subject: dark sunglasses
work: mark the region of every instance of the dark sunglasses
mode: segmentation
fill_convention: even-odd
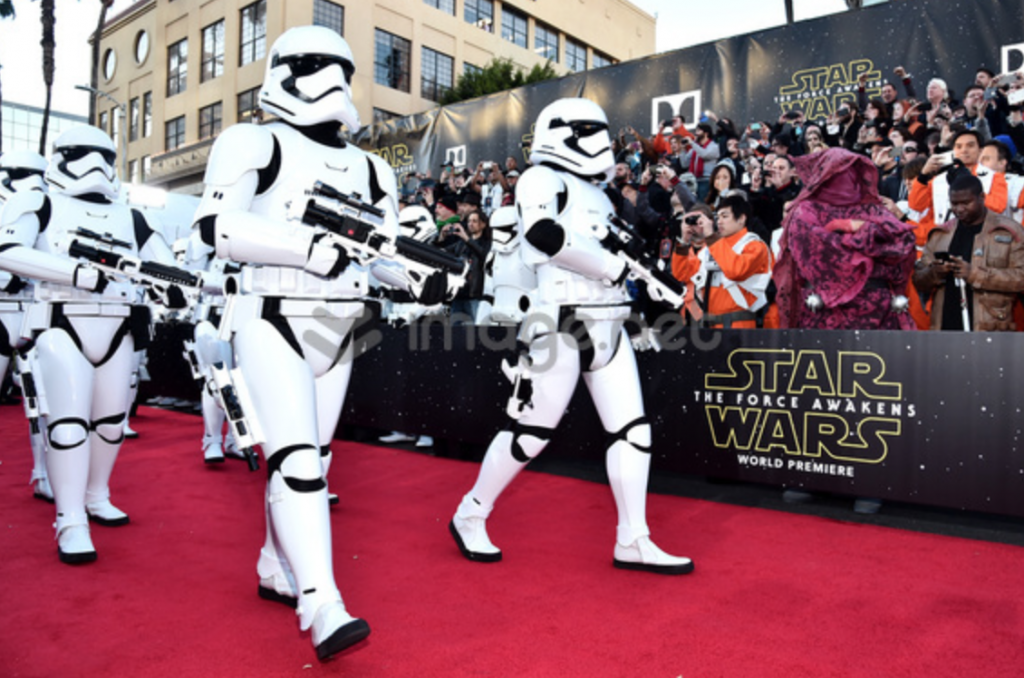
[[[64,159],[69,162],[73,162],[81,159],[92,153],[99,153],[109,165],[114,165],[116,161],[116,152],[105,148],[86,146],[72,146],[59,149]]]
[[[312,75],[332,65],[338,65],[342,68],[347,83],[350,84],[355,70],[353,63],[341,57],[329,55],[295,55],[283,57],[275,57],[274,66],[281,64],[287,65],[295,77],[304,77]]]

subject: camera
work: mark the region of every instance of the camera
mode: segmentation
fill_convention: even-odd
[[[689,215],[684,218],[685,223],[690,226],[697,226],[699,223],[699,215]]]
[[[795,121],[800,118],[800,113],[792,110],[785,113],[783,117],[787,120]]]
[[[836,112],[838,116],[843,117],[850,115],[850,109],[845,106],[839,108]]]

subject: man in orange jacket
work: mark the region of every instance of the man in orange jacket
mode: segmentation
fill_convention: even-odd
[[[762,317],[767,305],[766,290],[771,278],[772,256],[769,248],[758,236],[748,231],[746,225],[751,213],[750,205],[741,191],[733,191],[722,196],[713,222],[701,213],[695,213],[696,219],[687,218],[684,222],[684,245],[676,248],[672,265],[674,277],[693,286],[697,302],[703,312],[702,326],[716,328],[754,328],[760,326]],[[695,253],[691,244],[702,241],[707,246]]]
[[[1005,175],[991,170],[979,164],[983,139],[976,130],[963,130],[954,137],[952,154],[953,162],[949,163],[947,153],[936,153],[929,158],[921,173],[913,183],[908,198],[909,207],[921,214],[916,235],[918,247],[924,245],[932,228],[949,220],[952,216],[949,200],[950,170],[954,171],[957,163],[981,180],[985,195],[985,207],[995,213],[1003,213],[1007,206],[1008,190]]]

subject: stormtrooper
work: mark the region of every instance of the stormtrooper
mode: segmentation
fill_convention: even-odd
[[[19,192],[6,203],[0,223],[0,268],[35,282],[35,301],[24,319],[22,334],[35,340],[37,363],[35,379],[46,399],[47,465],[57,511],[56,527],[59,559],[72,564],[94,561],[96,557],[88,522],[109,526],[127,525],[129,516],[110,502],[109,480],[121,445],[135,348],[148,342],[148,309],[139,303],[138,285],[69,255],[83,242],[106,257],[133,257],[172,266],[174,258],[165,242],[153,233],[142,214],[118,203],[119,183],[115,172],[116,150],[110,138],[98,128],[80,125],[60,134],[44,177],[51,187],[49,195],[39,191]]]
[[[464,557],[481,562],[501,561],[502,553],[491,541],[485,523],[501,493],[526,465],[543,451],[564,413],[582,373],[610,442],[606,455],[606,469],[619,516],[612,561],[616,567],[668,574],[685,574],[694,570],[692,560],[667,554],[652,542],[646,519],[646,497],[650,463],[651,430],[645,415],[634,353],[623,326],[631,312],[624,281],[637,274],[620,254],[622,242],[612,219],[613,206],[598,184],[613,177],[614,164],[605,112],[587,99],[558,99],[543,110],[537,119],[530,167],[518,182],[516,205],[522,229],[521,257],[536,273],[536,286],[531,295],[530,311],[520,327],[519,338],[523,346],[518,363],[505,371],[514,381],[514,395],[508,406],[513,425],[493,438],[475,484],[459,505],[448,528]]]
[[[517,214],[514,206],[504,206],[494,210],[490,219],[492,242],[488,261],[485,266],[486,276],[483,296],[494,301],[481,305],[478,324],[489,324],[517,326],[529,310],[531,292],[536,286],[536,276],[534,268],[525,264],[520,255],[520,239]]]
[[[315,202],[326,195],[338,199],[338,208],[356,210],[348,225],[357,230],[373,224],[368,242],[393,242],[397,237],[397,182],[388,163],[345,142],[340,136],[341,124],[354,134],[361,126],[350,92],[354,65],[350,47],[337,33],[322,27],[296,27],[279,36],[269,52],[264,82],[259,94],[261,109],[280,118],[262,125],[237,124],[224,131],[213,146],[205,178],[206,188],[195,218],[203,242],[220,257],[235,261],[243,267],[225,308],[220,337],[230,339],[236,363],[234,373],[252,408],[246,415],[257,425],[268,474],[265,498],[267,533],[257,564],[260,597],[295,606],[301,630],[309,629],[319,659],[324,660],[369,636],[369,624],[348,614],[334,579],[325,471],[330,461],[330,447],[351,374],[353,352],[352,331],[364,311],[363,299],[370,291],[370,273],[389,284],[407,287],[425,305],[436,303],[450,293],[447,275],[410,276],[405,268],[376,258],[323,225],[331,219]]]
[[[185,357],[193,368],[193,376],[201,385],[201,409],[204,427],[204,433],[201,445],[205,464],[216,464],[225,462],[225,455],[240,459],[245,457],[238,448],[230,429],[224,434],[226,415],[216,393],[216,387],[211,374],[212,366],[219,363],[230,369],[234,366],[230,343],[220,338],[218,330],[226,301],[223,292],[223,286],[227,278],[240,270],[233,262],[213,256],[213,251],[199,240],[199,234],[194,232],[187,238],[178,239],[176,246],[181,252],[179,258],[187,268],[203,272],[205,286],[199,302],[192,309],[191,320],[194,325],[193,341],[185,343]]]
[[[31,343],[21,336],[21,328],[25,313],[33,300],[33,288],[30,281],[0,270],[0,379],[14,358],[16,366],[15,380],[21,382],[23,394],[27,390],[34,390],[34,376],[30,376],[33,357]],[[47,166],[46,160],[39,154],[25,150],[14,150],[0,156],[0,214],[5,202],[15,193],[21,191],[47,191],[44,176]],[[52,502],[53,496],[46,470],[46,448],[38,412],[33,412],[29,393],[22,398],[31,423],[30,442],[33,458],[33,467],[30,482],[33,486],[33,497]],[[25,385],[24,381],[32,381],[30,386]]]

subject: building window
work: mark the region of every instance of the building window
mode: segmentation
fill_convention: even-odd
[[[239,93],[237,96],[237,122],[251,122],[259,108],[258,99],[259,87]]]
[[[185,116],[181,116],[165,122],[165,150],[170,151],[174,150],[184,145],[185,139]]]
[[[340,35],[344,36],[344,8],[336,3],[325,0],[315,0],[313,11],[313,25],[326,27],[335,31]]]
[[[502,9],[502,38],[511,42],[523,48],[527,48],[528,40],[528,24],[526,15],[519,12],[506,5]]]
[[[438,102],[446,91],[451,89],[453,82],[454,60],[449,56],[423,46],[421,54],[421,97]]]
[[[455,16],[455,4],[454,0],[423,0],[425,4],[427,4],[444,12],[453,16]]]
[[[565,59],[565,63],[569,70],[574,72],[578,72],[586,70],[586,46],[568,37],[566,38]]]
[[[146,92],[143,96],[143,137],[147,137],[151,136],[153,123],[152,114],[152,92]]]
[[[601,68],[614,64],[613,60],[609,57],[596,51],[594,51],[592,55],[592,68]]]
[[[117,61],[116,52],[112,49],[108,49],[105,54],[103,61],[103,67],[104,77],[106,81],[110,81],[113,77],[116,71],[116,65]]]
[[[492,0],[465,0],[464,5],[464,18],[466,22],[473,24],[480,28],[489,32],[493,32],[494,5]]]
[[[199,139],[205,139],[216,135],[222,130],[222,101],[217,103],[204,107],[199,110]]]
[[[141,173],[141,181],[144,182],[146,178],[150,176],[151,170],[151,159],[149,155],[141,157],[141,164],[142,168]]]
[[[411,42],[405,39],[382,30],[376,28],[375,47],[375,82],[382,85],[405,92],[410,92],[410,62]]]
[[[149,38],[148,34],[145,30],[141,30],[136,34],[134,54],[137,64],[141,65],[145,60],[149,52]]]
[[[111,137],[115,144],[115,145],[119,147],[121,142],[119,136],[120,133],[121,113],[117,108],[110,109],[111,129]],[[119,148],[119,152],[123,152],[124,149]]]
[[[373,110],[373,122],[376,123],[385,121],[391,119],[401,117],[399,114],[375,107]]]
[[[464,61],[463,75],[478,75],[482,73],[483,69],[480,67]]]
[[[266,41],[266,0],[259,1],[241,9],[241,30],[240,65],[245,65],[265,57]]]
[[[536,54],[542,58],[550,60],[557,63],[559,60],[559,35],[554,29],[539,22],[535,24],[534,37],[534,50]]]
[[[103,111],[99,113],[99,118],[98,127],[103,131],[108,134],[110,133],[109,126],[109,117],[107,111]]]
[[[140,101],[138,97],[130,99],[130,114],[129,139],[131,141],[136,141],[139,135],[140,111]]]
[[[188,42],[186,38],[171,45],[168,49],[167,82],[167,96],[169,97],[179,93],[186,89],[187,79],[187,50]]]
[[[131,183],[136,184],[141,183],[140,168],[140,164],[138,160],[129,160],[128,167],[129,179]]]
[[[202,34],[202,54],[201,83],[223,75],[224,69],[225,43],[225,22],[222,20],[203,29]]]

